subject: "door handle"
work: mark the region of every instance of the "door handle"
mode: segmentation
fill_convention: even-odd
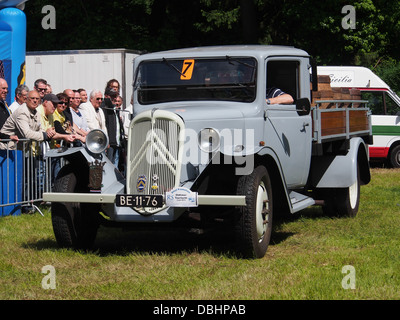
[[[302,132],[306,132],[306,127],[310,125],[309,123],[303,122],[303,127],[300,131]]]

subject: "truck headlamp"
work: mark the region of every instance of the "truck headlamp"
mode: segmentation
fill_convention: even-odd
[[[199,146],[201,150],[207,152],[212,153],[219,149],[220,143],[220,135],[218,131],[212,128],[204,128],[199,132],[198,139]]]
[[[87,134],[86,139],[86,146],[89,151],[96,154],[102,153],[107,147],[109,143],[108,137],[102,130],[98,129],[93,129]]]

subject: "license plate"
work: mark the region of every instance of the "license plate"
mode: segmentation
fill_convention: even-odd
[[[161,195],[145,195],[123,194],[117,194],[116,197],[116,206],[121,207],[162,207],[163,205],[163,196]]]

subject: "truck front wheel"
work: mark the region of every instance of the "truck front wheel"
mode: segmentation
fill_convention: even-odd
[[[88,249],[93,245],[99,225],[96,213],[97,206],[93,204],[67,203],[53,202],[51,205],[51,212],[53,229],[57,243],[61,247],[80,249]],[[82,187],[78,185],[77,175],[70,164],[68,164],[62,168],[55,181],[54,192],[72,193],[77,192],[83,192]]]
[[[249,175],[241,177],[238,182],[237,189],[237,195],[246,195],[246,206],[238,207],[236,211],[237,215],[235,222],[235,230],[237,241],[237,250],[243,257],[258,258],[262,258],[265,254],[269,244],[272,231],[272,190],[270,178],[267,169],[263,166],[259,166]]]

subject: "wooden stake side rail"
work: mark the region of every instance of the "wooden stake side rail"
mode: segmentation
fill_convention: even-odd
[[[313,141],[317,143],[321,143],[328,140],[332,140],[349,139],[354,136],[370,136],[372,133],[372,129],[370,119],[370,110],[365,106],[368,101],[362,100],[318,100],[313,108],[312,106],[313,130]],[[330,108],[319,108],[322,104],[334,106]]]

